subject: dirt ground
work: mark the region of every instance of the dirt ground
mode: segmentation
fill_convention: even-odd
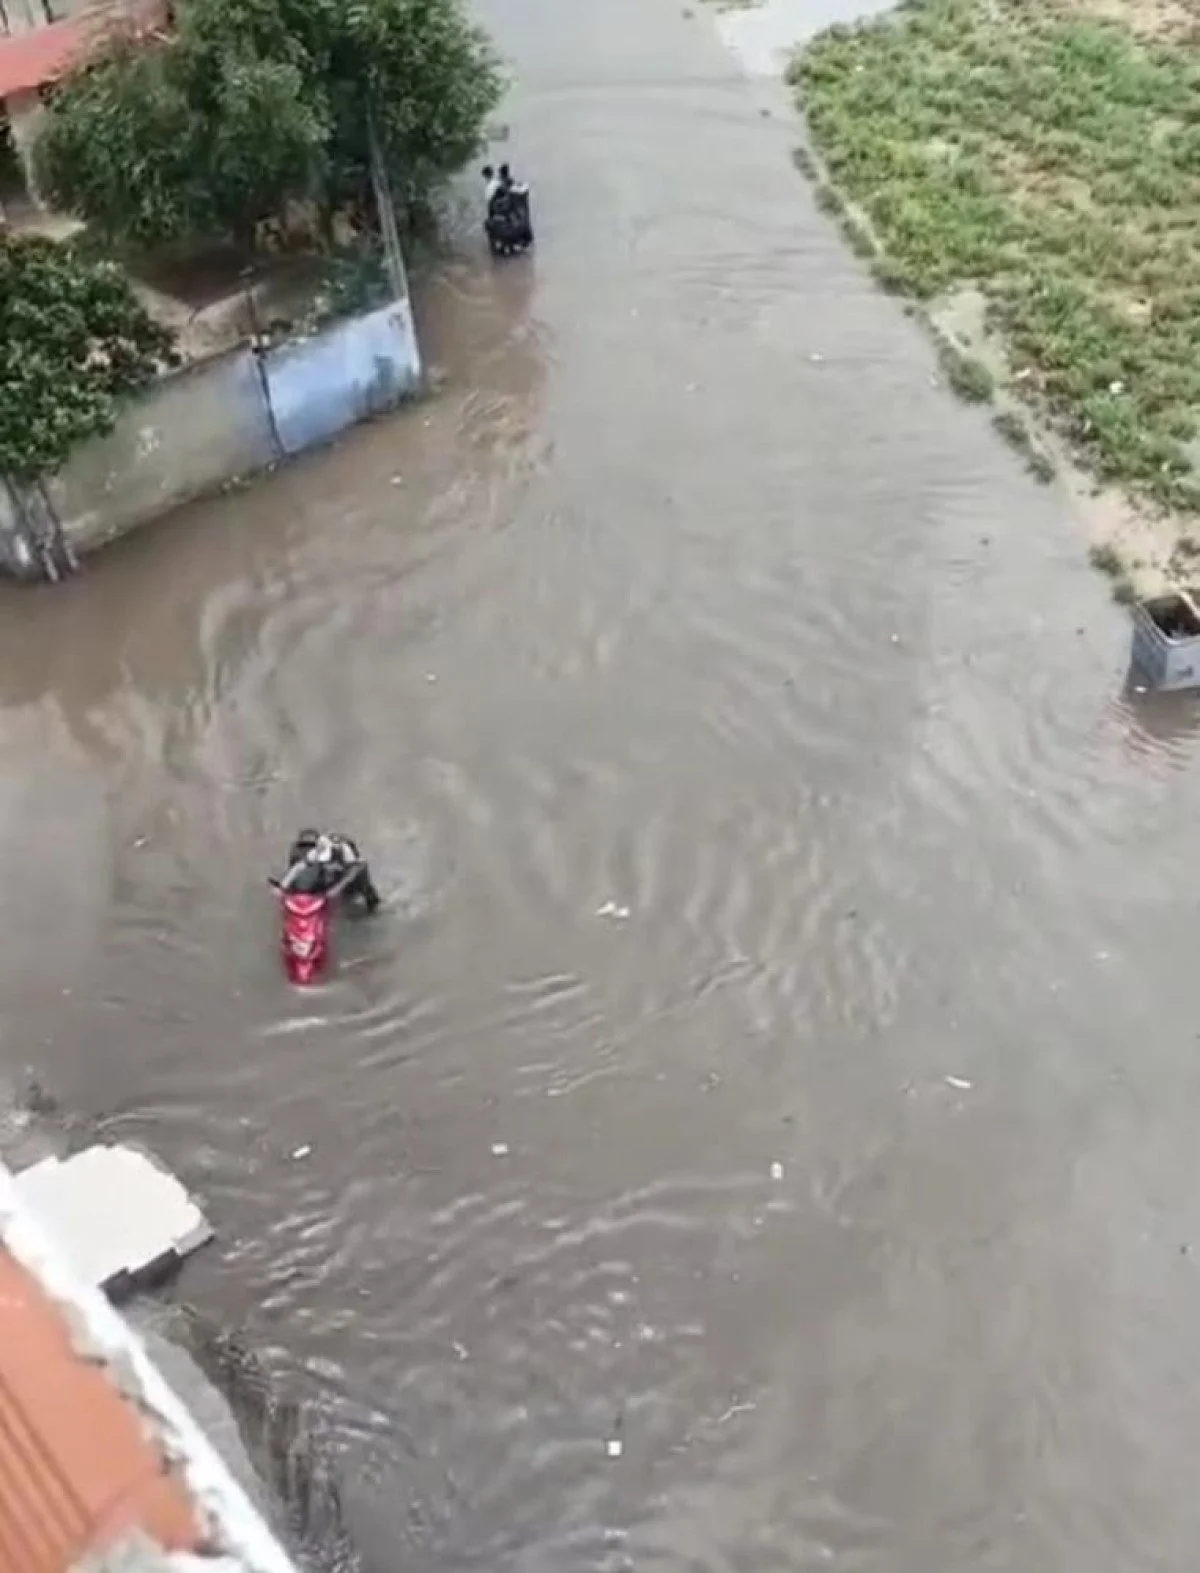
[[[1058,0],[1064,8],[1107,20],[1118,21],[1130,27],[1141,37],[1169,39],[1175,41],[1191,38],[1200,43],[1200,4],[1193,0]]]

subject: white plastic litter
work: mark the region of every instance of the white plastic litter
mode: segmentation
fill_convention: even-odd
[[[623,1452],[623,1443],[619,1438],[608,1439],[606,1446],[606,1454],[611,1459],[616,1459],[621,1457]]]
[[[973,1084],[970,1080],[947,1074],[944,1078],[946,1085],[957,1090],[966,1091],[972,1089]]]

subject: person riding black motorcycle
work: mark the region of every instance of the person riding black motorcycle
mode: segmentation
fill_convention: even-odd
[[[314,829],[304,829],[296,837],[289,851],[287,871],[278,883],[280,890],[304,894],[322,895],[332,899],[342,896],[360,902],[367,912],[374,912],[381,904],[381,898],[371,876],[367,862],[352,839],[340,834],[320,832]]]
[[[508,255],[531,246],[533,239],[528,185],[514,181],[509,164],[501,164],[498,173],[488,164],[482,171],[486,184],[487,210],[484,225],[493,254]]]

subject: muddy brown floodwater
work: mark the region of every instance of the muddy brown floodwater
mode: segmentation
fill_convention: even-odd
[[[0,612],[3,1054],[112,1133],[149,1142],[204,1195],[222,1242],[190,1271],[185,1293],[247,1334],[327,1427],[380,1532],[378,1566],[418,1573],[825,1568],[886,1573],[1192,1571],[1200,1527],[1192,1448],[1200,1422],[1200,1204],[1196,706],[1146,706],[1123,688],[1126,634],[1059,495],[1030,481],[981,416],[950,401],[919,330],[870,286],[789,166],[794,131],[718,42],[709,21],[667,0],[491,0],[486,16],[518,67],[507,151],[535,181],[541,243],[532,262],[492,268],[471,235],[421,299],[437,397],[249,491],[191,512],[110,554],[65,589],[5,594]],[[336,979],[304,996],[282,985],[264,876],[301,820],[329,820],[357,832],[377,862],[390,909],[346,935]]]

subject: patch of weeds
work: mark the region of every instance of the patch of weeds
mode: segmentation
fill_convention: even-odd
[[[908,279],[903,267],[893,259],[880,253],[873,260],[871,271],[876,282],[885,292],[901,295],[908,293]]]
[[[1026,458],[1027,469],[1034,479],[1043,485],[1049,485],[1055,480],[1057,472],[1054,462],[1047,454],[1036,448],[1032,448]]]
[[[808,148],[802,145],[797,145],[792,151],[792,161],[797,170],[806,178],[814,182],[819,181],[819,171],[816,161]]]
[[[1008,409],[996,412],[993,418],[993,425],[996,431],[1009,446],[1024,456],[1032,450],[1032,443],[1028,429],[1025,423],[1015,411]]]
[[[1037,446],[1024,419],[1015,410],[1005,409],[997,412],[993,418],[993,425],[999,436],[1017,453],[1022,457],[1030,474],[1042,484],[1048,484],[1055,478],[1056,468],[1051,458]]]
[[[995,391],[995,379],[986,365],[976,358],[964,353],[948,341],[942,341],[939,346],[939,361],[951,389],[966,402],[983,404],[991,401]]]
[[[300,326],[303,332],[319,331],[332,322],[378,308],[392,299],[392,290],[382,247],[374,241],[364,241],[333,251],[325,260],[321,287],[315,295]]]
[[[852,212],[846,211],[841,216],[839,226],[847,243],[855,254],[861,258],[875,260],[877,250],[874,240],[868,228]]]
[[[837,189],[825,181],[817,179],[814,199],[819,210],[837,219],[840,228],[848,244],[855,254],[865,259],[875,259],[877,248],[868,226],[850,209]]]
[[[1200,52],[1175,39],[1137,37],[1129,27],[1073,9],[1018,0],[913,0],[888,18],[828,30],[793,62],[788,72],[831,183],[867,220],[881,252],[875,273],[884,286],[921,303],[971,287],[985,297],[989,329],[999,336],[1010,364],[1029,370],[1027,389],[1098,477],[1177,511],[1200,508],[1197,426],[1200,403]],[[979,401],[990,395],[990,377],[946,371],[956,390]]]
[[[1093,568],[1115,579],[1122,579],[1125,574],[1125,566],[1120,554],[1112,543],[1094,543],[1089,552],[1089,560]]]

